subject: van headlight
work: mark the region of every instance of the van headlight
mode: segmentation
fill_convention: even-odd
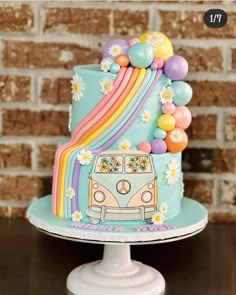
[[[141,200],[146,203],[150,202],[152,199],[152,193],[148,191],[144,191],[146,192],[143,192],[141,196]]]
[[[105,195],[102,191],[98,191],[94,193],[94,198],[96,202],[103,202],[105,199]]]

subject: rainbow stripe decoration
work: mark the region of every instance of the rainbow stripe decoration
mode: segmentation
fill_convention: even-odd
[[[118,73],[114,81],[112,91],[102,97],[100,101],[96,106],[75,128],[69,141],[58,148],[55,156],[53,180],[52,197],[52,212],[59,217],[71,218],[71,216],[75,211],[79,211],[79,187],[80,163],[77,159],[77,155],[81,150],[86,149],[90,150],[94,154],[106,150],[122,136],[138,116],[143,106],[162,74],[162,70],[154,71],[150,69],[141,69],[130,67],[122,67]],[[73,188],[74,194],[70,200],[66,195],[66,191],[68,187]]]

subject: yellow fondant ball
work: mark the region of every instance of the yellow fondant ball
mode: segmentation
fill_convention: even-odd
[[[174,129],[175,125],[175,120],[173,116],[166,114],[163,115],[162,114],[158,120],[158,127],[166,131],[169,131]]]
[[[166,60],[173,55],[173,49],[172,44],[169,39],[163,33],[159,32],[151,31],[147,31],[149,32],[146,32],[139,37],[140,41],[145,42],[152,46],[153,48],[154,53],[154,57],[160,57],[164,60]]]

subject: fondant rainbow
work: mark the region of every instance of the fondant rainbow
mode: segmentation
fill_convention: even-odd
[[[78,201],[81,196],[78,196],[78,186],[83,185],[87,185],[87,183],[79,183],[80,168],[80,164],[77,158],[77,153],[83,149],[87,149],[96,154],[107,149],[123,135],[131,125],[140,113],[140,111],[157,83],[163,72],[162,70],[152,71],[150,68],[146,69],[142,69],[130,67],[122,67],[118,73],[114,81],[112,91],[102,97],[99,103],[92,110],[75,128],[69,141],[58,148],[55,157],[53,180],[52,201],[52,212],[61,217],[70,218],[74,211],[80,211]],[[71,200],[66,196],[66,191],[68,187],[72,187],[75,193]],[[87,198],[87,196],[82,197]]]

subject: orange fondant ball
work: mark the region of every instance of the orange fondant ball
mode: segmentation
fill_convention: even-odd
[[[161,115],[158,120],[158,124],[157,122],[158,127],[166,131],[168,131],[172,130],[175,126],[175,121],[174,117],[168,114],[163,114],[165,115]]]
[[[172,153],[177,153],[185,149],[187,145],[188,141],[188,139],[187,135],[185,131],[177,127],[172,130],[168,132],[166,138],[164,139],[167,145],[167,150]]]
[[[128,66],[130,61],[129,60],[128,56],[124,54],[121,54],[117,56],[114,61],[122,67],[124,67]]]

